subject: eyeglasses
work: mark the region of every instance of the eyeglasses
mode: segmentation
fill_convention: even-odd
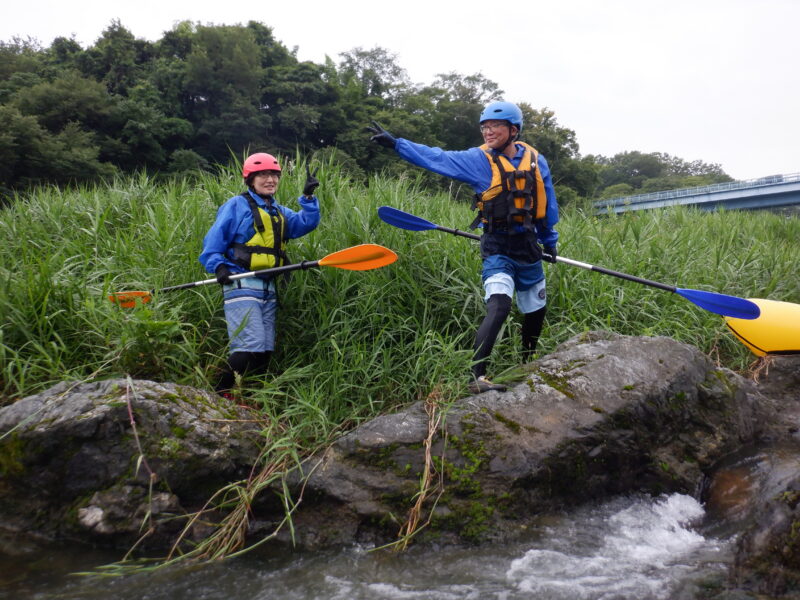
[[[255,174],[256,177],[262,177],[266,179],[270,178],[279,180],[282,173],[274,171],[262,171]]]
[[[497,121],[493,122],[485,122],[480,125],[480,132],[489,131],[493,131],[501,127],[507,127],[508,123],[505,121]]]

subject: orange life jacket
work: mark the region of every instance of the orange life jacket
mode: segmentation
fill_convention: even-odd
[[[492,153],[486,144],[479,146],[489,161],[492,171],[492,179],[488,188],[475,196],[473,208],[479,211],[471,227],[473,228],[482,222],[487,233],[496,230],[511,230],[513,225],[520,224],[528,231],[534,230],[533,221],[545,217],[547,201],[543,178],[538,167],[538,151],[524,142],[516,142],[525,148],[519,167],[515,167],[505,155]]]

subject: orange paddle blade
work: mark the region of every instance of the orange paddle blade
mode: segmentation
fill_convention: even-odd
[[[111,294],[107,297],[110,301],[124,308],[133,308],[136,304],[138,299],[143,304],[150,301],[152,297],[151,292],[147,291],[130,291],[126,292],[119,292]]]
[[[348,270],[368,270],[382,267],[391,264],[397,260],[397,256],[395,252],[379,245],[371,244],[362,244],[357,246],[351,247],[328,255],[318,261],[319,266],[331,266]]]

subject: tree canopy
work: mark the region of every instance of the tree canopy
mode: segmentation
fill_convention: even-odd
[[[341,54],[338,64],[328,56],[324,64],[302,61],[273,36],[272,29],[261,22],[219,26],[180,22],[155,42],[138,39],[115,19],[92,46],[83,49],[73,38],[58,37],[45,49],[36,40],[16,38],[0,46],[0,194],[42,183],[68,184],[139,170],[175,174],[224,163],[248,151],[334,153],[355,173],[365,174],[385,169],[397,172],[413,168],[367,143],[366,126],[375,119],[395,135],[447,149],[462,149],[481,144],[478,117],[487,102],[505,98],[502,88],[481,74],[441,73],[429,84],[413,84],[393,53],[384,48],[355,48]],[[607,196],[620,190],[630,193],[730,180],[718,165],[689,161],[659,153],[625,152],[610,158],[580,155],[576,132],[558,123],[554,110],[534,107],[516,98],[526,118],[522,139],[537,147],[548,160],[561,202]],[[442,185],[442,178],[424,173],[430,185]]]

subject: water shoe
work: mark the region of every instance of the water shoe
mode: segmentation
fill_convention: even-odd
[[[480,376],[469,384],[469,391],[474,394],[478,394],[490,391],[497,391],[499,392],[507,390],[507,386],[493,383],[484,376]]]

